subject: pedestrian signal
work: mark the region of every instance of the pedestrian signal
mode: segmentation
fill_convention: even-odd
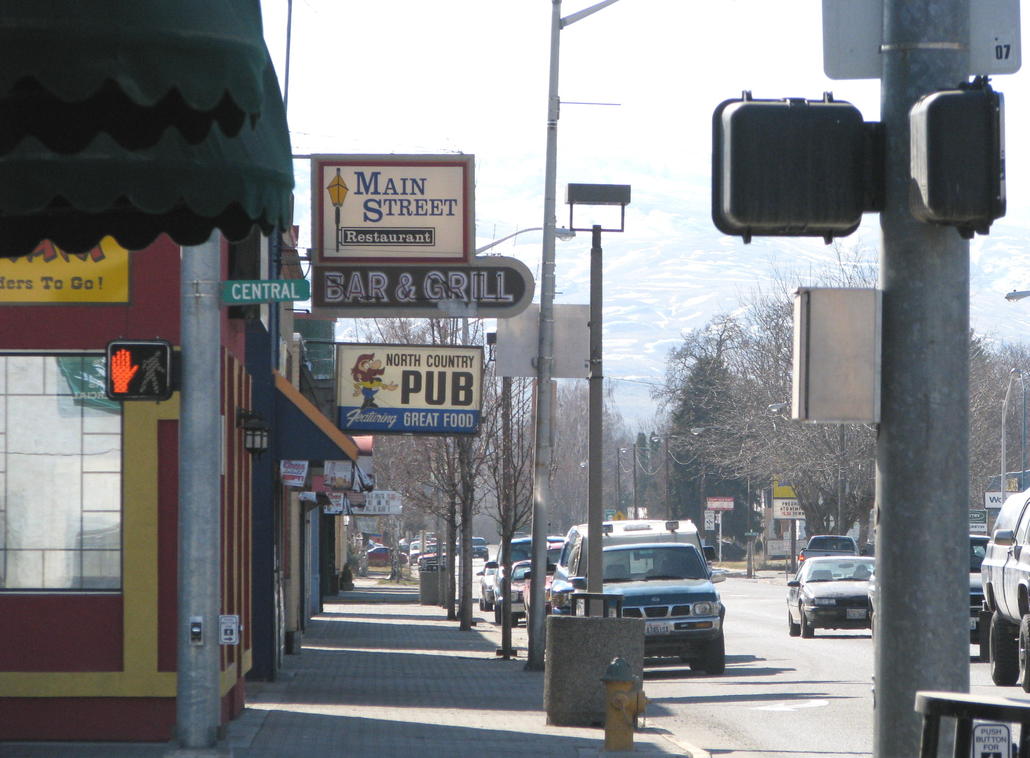
[[[173,391],[172,370],[172,349],[169,342],[162,340],[117,340],[109,343],[107,347],[106,374],[106,395],[113,400],[144,400],[157,401],[170,399]]]

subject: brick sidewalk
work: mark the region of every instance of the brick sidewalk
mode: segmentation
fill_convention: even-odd
[[[417,587],[389,584],[370,577],[356,579],[356,588],[324,603],[324,611],[306,626],[301,654],[287,656],[276,682],[247,682],[247,709],[229,725],[225,754],[238,758],[312,758],[356,756],[375,758],[593,758],[603,754],[604,729],[548,726],[543,706],[544,673],[524,671],[528,639],[524,625],[513,629],[512,644],[519,656],[509,661],[496,656],[502,630],[476,608],[477,625],[466,632],[439,607],[419,605]],[[167,745],[95,743],[0,743],[0,758],[144,758],[171,755]],[[689,756],[690,749],[659,730],[646,728],[636,732],[634,756]]]

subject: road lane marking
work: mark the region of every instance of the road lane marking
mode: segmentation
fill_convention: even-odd
[[[790,701],[759,706],[755,706],[753,710],[759,710],[779,712],[790,712],[810,708],[825,707],[829,705],[829,700],[805,700],[801,701]]]

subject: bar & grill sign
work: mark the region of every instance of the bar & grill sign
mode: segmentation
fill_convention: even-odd
[[[337,388],[338,426],[347,433],[391,433],[472,434],[478,431],[482,402],[483,351],[481,347],[337,343]]]

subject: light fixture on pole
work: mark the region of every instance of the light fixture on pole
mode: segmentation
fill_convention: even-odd
[[[244,448],[250,453],[259,455],[265,452],[269,448],[270,428],[258,413],[242,408],[236,408],[236,426],[243,429],[244,435]]]
[[[558,80],[560,36],[561,30],[618,1],[604,0],[563,18],[561,14],[561,0],[552,0],[550,33],[545,168],[542,258],[541,265],[539,332],[537,356],[537,402],[535,412],[532,542],[533,548],[531,572],[540,577],[546,572],[546,543],[548,516],[549,480],[552,461],[551,430],[550,418],[552,409],[551,392],[554,332],[555,256],[555,204],[557,165],[557,126],[559,114]],[[535,614],[530,618],[529,641],[526,670],[544,670],[545,629],[544,614]],[[533,582],[531,601],[540,608],[544,602],[544,587],[542,582]]]
[[[625,206],[630,203],[631,190],[629,185],[568,184],[566,200],[569,206],[569,228],[574,231],[587,231],[588,227],[576,227],[574,219],[576,206],[617,206],[619,210],[619,227],[605,229],[599,224],[592,224],[589,228],[592,234],[590,274],[590,339],[588,459],[589,463],[587,555],[588,593],[603,593],[602,542],[603,502],[602,498],[603,392],[602,348],[603,296],[601,231],[624,232]]]
[[[543,231],[543,227],[533,227],[518,230],[499,239],[493,241],[476,249],[475,254],[477,255],[487,250],[513,238],[524,233],[540,231]],[[563,241],[573,239],[576,235],[575,231],[563,228],[556,228],[554,231],[556,238]]]
[[[340,168],[336,168],[336,175],[326,188],[335,211],[336,249],[339,252],[342,242],[341,217],[340,219],[342,205],[349,190],[340,173]]]

